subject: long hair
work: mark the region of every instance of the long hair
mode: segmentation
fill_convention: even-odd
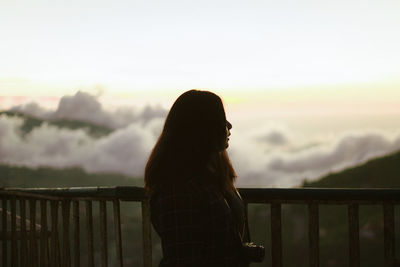
[[[222,100],[215,94],[209,91],[191,90],[179,96],[171,108],[167,116],[162,132],[151,153],[145,168],[145,189],[149,196],[159,186],[165,183],[180,183],[196,174],[205,170],[208,163],[212,164],[216,172],[217,179],[208,179],[207,182],[217,190],[221,192],[229,191],[234,189],[234,182],[236,175],[226,151],[226,118]]]

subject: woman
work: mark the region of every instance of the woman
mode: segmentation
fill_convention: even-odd
[[[152,224],[161,239],[163,256],[159,266],[180,266],[223,267],[248,266],[251,257],[248,253],[256,251],[262,259],[263,247],[246,246],[244,209],[240,196],[234,185],[236,175],[226,151],[232,126],[226,119],[224,108],[221,99],[213,93],[207,91],[191,90],[182,94],[174,103],[166,119],[163,130],[148,160],[145,171],[145,187],[150,199]]]

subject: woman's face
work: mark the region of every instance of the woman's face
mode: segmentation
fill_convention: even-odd
[[[225,144],[225,148],[228,148],[229,145],[228,141],[229,143],[229,136],[231,135],[230,130],[231,128],[232,130],[232,124],[228,121],[226,121],[226,133]]]

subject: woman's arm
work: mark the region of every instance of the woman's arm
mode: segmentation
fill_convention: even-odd
[[[157,222],[159,232],[162,242],[164,261],[170,266],[174,266],[178,267],[182,266],[191,267],[204,266],[204,249],[206,230],[204,224],[204,219],[198,202],[195,198],[194,194],[188,190],[183,190],[172,186],[168,189],[164,189],[158,197],[156,205],[158,213],[154,218]]]

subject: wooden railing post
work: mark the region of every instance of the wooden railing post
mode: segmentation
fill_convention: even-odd
[[[246,202],[244,202],[245,214],[245,237],[247,237],[247,240],[244,241],[249,241],[251,240],[251,236],[249,224],[248,217],[248,203]]]
[[[21,236],[20,249],[20,253],[21,257],[20,258],[20,262],[22,267],[27,267],[28,265],[28,248],[27,241],[26,220],[26,199],[21,197],[20,202],[20,216],[21,220],[20,225]]]
[[[18,252],[17,245],[16,226],[16,197],[14,196],[12,196],[10,200],[11,216],[11,267],[19,265],[18,264]]]
[[[53,266],[59,266],[60,262],[59,247],[59,243],[58,222],[58,208],[59,204],[57,200],[53,200],[50,204],[51,208],[51,238],[50,245],[51,243],[50,250],[50,265]]]
[[[69,267],[71,266],[70,247],[70,234],[69,236],[70,230],[70,200],[63,200],[62,203],[62,215],[63,225],[62,223],[63,229],[63,241],[62,266]]]
[[[118,199],[114,199],[113,202],[114,222],[114,229],[115,235],[116,249],[117,265],[118,267],[122,267],[123,265],[122,243],[121,233],[121,229],[120,210],[120,204]]]
[[[360,254],[359,233],[359,212],[358,205],[353,203],[348,205],[348,209],[349,231],[349,266],[352,267],[359,267],[360,265]]]
[[[149,201],[146,199],[142,201],[142,220],[143,248],[143,266],[146,267],[152,267],[152,249],[151,232],[150,211],[150,206]]]
[[[38,265],[38,259],[36,235],[36,200],[34,199],[29,199],[29,203],[30,223],[30,227],[29,231],[30,235],[30,249],[29,247],[30,253],[30,265],[33,267],[37,267]]]
[[[383,205],[384,225],[384,248],[385,254],[384,252],[385,262],[385,267],[394,267],[395,261],[395,238],[394,217],[394,208],[392,204],[390,203],[386,203]]]
[[[48,257],[48,236],[47,215],[47,201],[45,200],[40,200],[41,217],[41,221],[40,242],[40,266],[43,267],[49,266]]]
[[[80,267],[80,230],[79,223],[80,219],[79,212],[79,201],[73,201],[73,222],[74,226],[73,239],[73,243],[74,263],[74,267]]]
[[[8,211],[7,203],[7,199],[4,197],[2,200],[2,233],[3,231],[2,238],[2,266],[7,266],[7,224],[7,209]]]
[[[314,203],[312,203],[308,205],[308,213],[309,221],[308,219],[309,239],[309,259],[310,267],[319,267],[319,208],[318,204]]]
[[[271,244],[272,248],[271,246],[272,252],[271,250],[272,258],[272,266],[277,267],[282,267],[282,236],[281,215],[281,204],[277,203],[272,203],[271,206],[271,238],[272,236]]]
[[[100,219],[99,217],[100,223],[100,240],[101,260],[101,266],[103,267],[107,267],[108,265],[108,260],[107,239],[107,220],[106,201],[102,200],[99,201],[100,211]]]
[[[86,203],[86,223],[87,235],[88,255],[88,266],[90,267],[94,267],[94,257],[93,238],[93,223],[92,206],[92,202],[91,200],[87,200]]]

